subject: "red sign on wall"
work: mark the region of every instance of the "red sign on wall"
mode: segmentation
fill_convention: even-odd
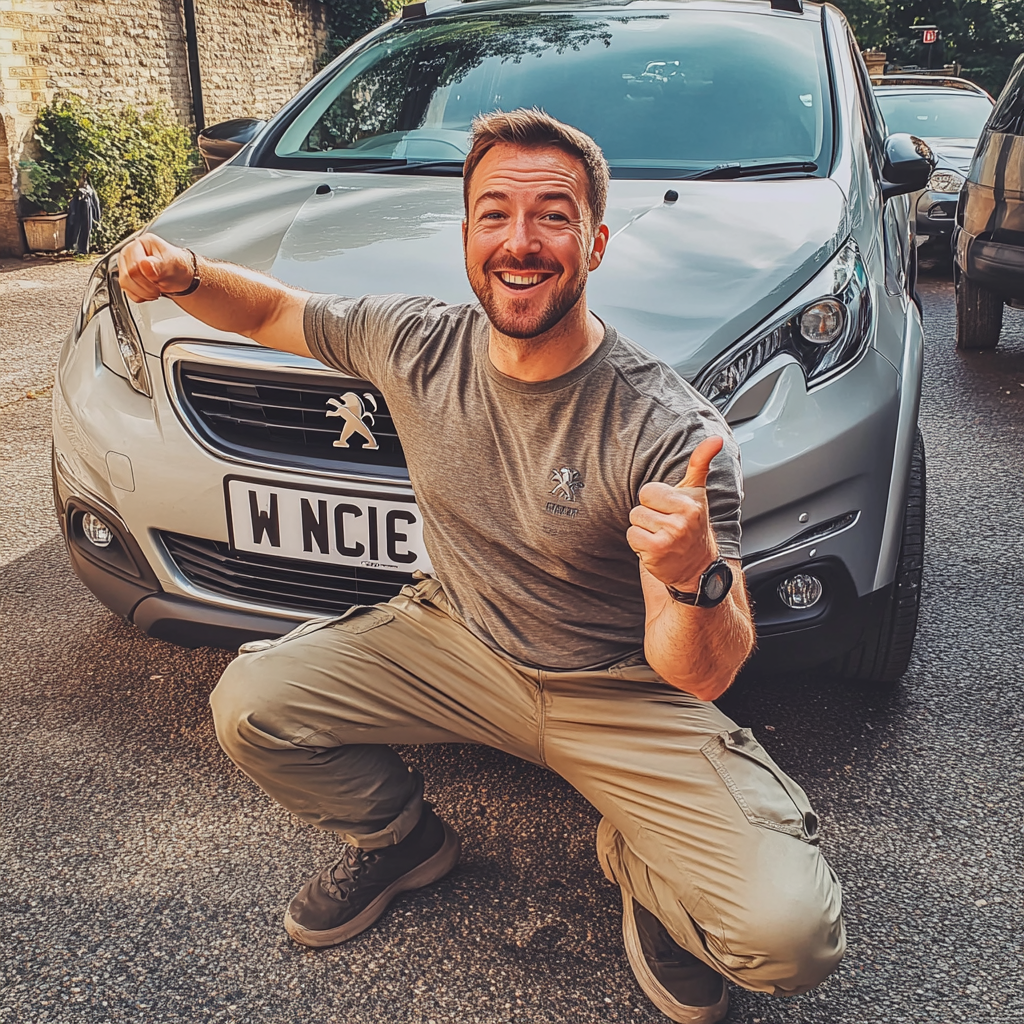
[[[931,28],[923,30],[923,44],[933,44],[937,41],[938,35],[938,29]]]

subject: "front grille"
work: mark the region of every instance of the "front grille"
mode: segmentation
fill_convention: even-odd
[[[183,361],[176,366],[176,385],[183,406],[197,432],[213,446],[242,458],[295,467],[364,472],[371,467],[388,475],[404,476],[405,458],[388,407],[381,393],[369,383],[350,380],[328,381],[321,375],[221,367]],[[353,425],[346,447],[336,446],[349,422]],[[369,430],[379,447],[372,448],[368,439],[359,432],[360,423]],[[343,397],[348,396],[342,415],[327,415],[341,408]]]
[[[354,604],[371,604],[390,599],[411,579],[411,575],[378,570],[278,558],[233,550],[225,543],[163,532],[161,536],[168,553],[178,568],[189,581],[202,589],[233,598],[300,612],[323,614],[339,613]]]

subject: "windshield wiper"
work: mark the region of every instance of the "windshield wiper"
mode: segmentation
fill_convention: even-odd
[[[370,173],[385,174],[418,174],[423,173],[447,176],[461,176],[463,172],[463,161],[451,160],[435,160],[431,161],[416,161],[394,164],[381,165],[368,169]]]
[[[811,161],[784,161],[780,162],[744,165],[740,164],[723,164],[691,174],[680,176],[682,180],[733,179],[744,177],[792,172],[812,173],[818,170],[818,164]]]

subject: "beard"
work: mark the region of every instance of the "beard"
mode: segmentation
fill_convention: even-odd
[[[467,274],[472,288],[493,326],[503,335],[522,341],[533,340],[545,334],[560,323],[579,301],[584,291],[587,279],[587,270],[584,264],[575,276],[553,292],[543,307],[537,310],[533,299],[526,294],[520,299],[502,294],[496,295],[492,275],[500,271],[519,273],[542,272],[560,275],[564,268],[556,262],[529,256],[522,262],[506,254],[488,261],[482,268],[475,271],[467,265]]]

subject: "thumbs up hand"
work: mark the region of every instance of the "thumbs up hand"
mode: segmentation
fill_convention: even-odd
[[[702,574],[717,556],[717,544],[710,526],[706,487],[711,462],[723,448],[723,437],[711,436],[701,442],[692,453],[683,480],[677,486],[656,482],[647,483],[638,491],[640,504],[632,509],[626,540],[640,558],[642,574],[645,570],[662,583],[685,592],[696,591]]]

